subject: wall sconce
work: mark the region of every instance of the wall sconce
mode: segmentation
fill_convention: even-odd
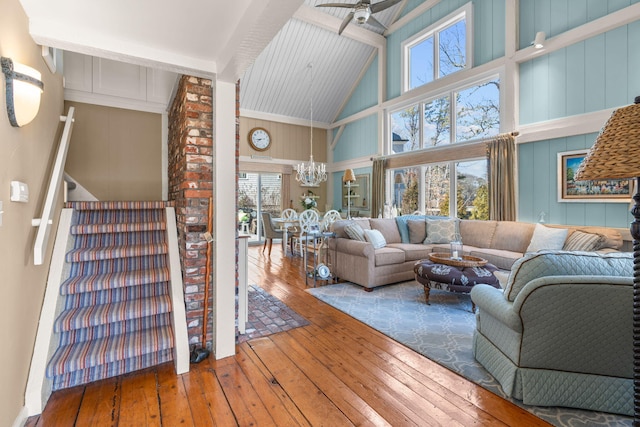
[[[0,59],[2,71],[4,73],[6,82],[6,103],[9,120],[12,126],[17,127],[23,126],[31,122],[37,114],[39,109],[41,95],[44,89],[44,85],[42,81],[40,72],[32,68],[18,63],[14,63],[10,58],[2,57]]]
[[[533,44],[534,48],[538,49],[542,49],[544,46],[544,42],[546,38],[546,36],[545,32],[541,31],[537,32],[534,40],[532,44]]]

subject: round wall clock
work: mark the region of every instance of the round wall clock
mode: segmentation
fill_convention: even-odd
[[[258,151],[263,151],[269,148],[271,143],[271,139],[269,134],[267,130],[261,127],[258,127],[251,129],[248,135],[248,141],[252,148]]]

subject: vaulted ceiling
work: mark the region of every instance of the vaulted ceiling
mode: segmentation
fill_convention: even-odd
[[[383,44],[382,30],[374,26],[351,23],[339,37],[338,30],[342,21],[351,9],[314,6],[330,1],[316,0],[187,0],[178,3],[173,0],[99,0],[84,2],[73,0],[20,0],[29,19],[31,35],[37,43],[65,50],[176,72],[220,79],[226,81],[241,80],[241,109],[245,114],[285,120],[310,120],[312,100],[314,123],[330,123],[334,121],[378,47]],[[374,15],[376,19],[387,26],[397,17],[406,0]],[[356,0],[331,0],[331,3],[354,3]]]

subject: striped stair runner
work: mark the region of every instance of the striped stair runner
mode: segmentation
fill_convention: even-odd
[[[171,205],[166,202],[70,202],[66,207],[74,209],[71,232],[73,245],[66,255],[67,279],[61,284],[59,305],[62,309],[53,326],[59,344],[47,366],[47,377],[51,379],[53,391],[131,372],[173,360],[174,335],[171,320],[170,277],[168,265],[168,248],[166,237],[165,207]]]

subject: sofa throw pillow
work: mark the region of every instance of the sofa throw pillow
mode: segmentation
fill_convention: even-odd
[[[426,219],[426,237],[423,243],[426,244],[436,244],[449,243],[456,237],[458,229],[457,225],[458,221],[457,219],[444,219],[438,220],[430,219]]]
[[[373,245],[374,249],[382,248],[386,246],[386,241],[384,237],[380,231],[376,230],[364,230],[366,241],[370,242]]]
[[[425,221],[426,217],[425,215],[404,215],[395,217],[395,222],[396,220],[398,230],[400,234],[402,243],[414,243],[410,241],[410,230],[408,226],[408,222],[411,221],[419,220],[423,222]],[[415,243],[421,243],[424,238],[423,239]]]
[[[541,224],[536,224],[531,241],[526,251],[527,252],[537,252],[541,250],[561,250],[563,247],[569,230],[561,228],[553,228],[547,227]]]
[[[423,218],[423,220],[411,220],[407,221],[407,224],[409,232],[409,243],[414,244],[419,244],[423,242],[426,237],[426,222]]]
[[[360,241],[366,241],[364,231],[362,227],[358,224],[350,224],[344,227],[345,234],[346,233],[350,239]]]
[[[604,236],[600,235],[601,234],[587,233],[575,230],[572,234],[568,236],[564,244],[563,250],[570,251],[595,251],[599,249],[604,240]]]

